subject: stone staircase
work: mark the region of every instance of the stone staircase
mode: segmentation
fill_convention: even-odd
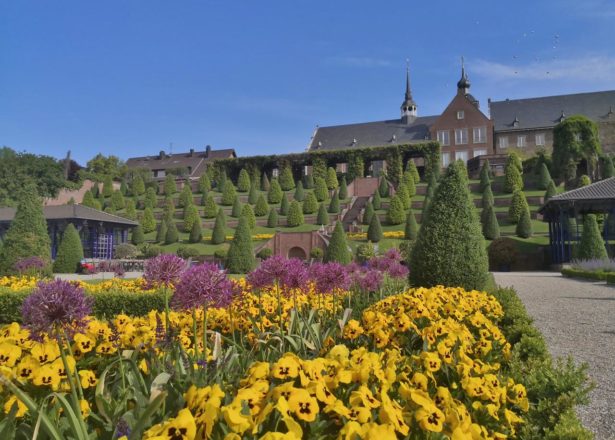
[[[367,203],[370,197],[357,197],[354,202],[345,214],[342,219],[342,223],[346,231],[348,231],[355,220],[357,224],[360,224],[359,220],[359,216],[362,211]]]

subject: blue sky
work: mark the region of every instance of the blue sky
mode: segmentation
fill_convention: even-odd
[[[486,111],[488,96],[494,100],[611,89],[615,89],[615,50],[613,31],[615,4],[611,0],[469,1],[308,1],[118,1],[19,1],[0,1],[0,145],[63,158],[67,150],[82,164],[99,152],[126,158],[165,150],[184,151],[209,144],[216,148],[234,147],[240,155],[293,152],[305,150],[316,124],[329,125],[397,118],[404,90],[405,59],[409,57],[413,92],[420,115],[439,114],[454,95],[459,73],[459,57],[464,54],[474,94],[481,102],[481,108]]]

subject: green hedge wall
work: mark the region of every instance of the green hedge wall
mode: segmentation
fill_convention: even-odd
[[[565,268],[561,270],[562,276],[573,278],[579,278],[604,281],[607,280],[608,275],[615,277],[615,273],[606,272],[602,271],[591,271],[579,269],[569,268]]]

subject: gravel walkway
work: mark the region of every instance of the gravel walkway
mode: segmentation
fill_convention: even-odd
[[[552,272],[515,273],[494,273],[496,281],[501,286],[514,286],[536,324],[545,337],[549,350],[554,357],[565,357],[571,354],[577,362],[587,362],[589,366],[589,376],[595,382],[596,387],[591,394],[590,405],[577,408],[582,423],[596,434],[596,440],[615,439],[615,288],[602,283],[569,279]]]

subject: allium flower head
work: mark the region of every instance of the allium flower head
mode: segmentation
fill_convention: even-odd
[[[39,282],[34,290],[24,301],[21,310],[24,324],[36,335],[40,335],[44,333],[52,334],[57,331],[64,330],[70,333],[76,328],[84,326],[87,322],[87,316],[91,313],[92,302],[91,298],[85,296],[82,288],[67,281],[55,280],[48,282]]]
[[[195,308],[203,306],[208,307],[223,307],[229,305],[232,300],[234,292],[234,286],[231,280],[227,277],[226,272],[219,270],[215,264],[207,263],[194,266],[183,272],[179,280],[175,285],[175,292],[172,298],[171,303],[174,308],[182,310]]]
[[[328,263],[315,263],[310,268],[310,278],[315,283],[316,289],[319,293],[326,294],[333,292],[336,289],[347,290],[352,282],[346,267],[337,262],[330,262]]]
[[[258,289],[274,285],[277,281],[280,286],[287,289],[294,288],[304,288],[308,279],[307,271],[302,261],[297,259],[289,259],[279,256],[273,256],[262,262],[258,268],[253,271],[248,275],[247,280],[253,287]]]
[[[146,261],[143,276],[149,286],[163,285],[167,287],[177,281],[181,275],[187,268],[187,262],[181,258],[173,254],[162,254]]]
[[[396,249],[391,247],[383,256],[370,259],[368,265],[372,269],[382,272],[386,272],[390,276],[394,278],[405,278],[408,274],[408,269],[401,262],[401,253]]]
[[[41,257],[37,256],[33,256],[18,260],[14,265],[14,270],[21,274],[25,272],[44,269],[46,266],[46,262]]]

